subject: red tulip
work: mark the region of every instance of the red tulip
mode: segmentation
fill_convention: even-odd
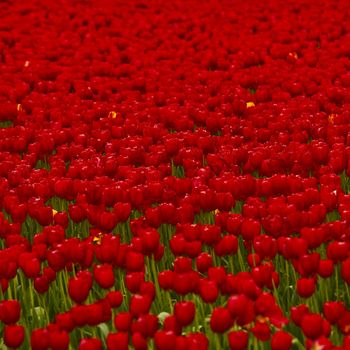
[[[271,266],[263,264],[252,269],[252,276],[255,283],[261,288],[265,286],[266,285],[273,284],[271,283],[272,277],[272,271],[273,273]]]
[[[192,261],[190,258],[184,257],[177,257],[174,261],[174,272],[179,274],[188,272],[192,271]]]
[[[312,253],[310,254],[306,254],[300,257],[299,260],[303,275],[308,276],[312,275],[316,273],[317,273],[319,267],[320,257],[319,253]]]
[[[196,333],[192,333],[188,334],[187,338],[188,340],[188,348],[198,350],[207,350],[209,347],[209,342],[207,338],[203,333],[198,332]]]
[[[181,295],[185,295],[189,293],[194,292],[198,286],[199,280],[199,276],[196,272],[192,271],[191,272],[176,274],[174,275],[176,276],[173,281],[173,288],[176,293]]]
[[[274,350],[287,350],[291,349],[292,345],[292,336],[288,333],[284,331],[277,331],[277,332],[273,334],[271,341],[271,349]]]
[[[226,226],[227,224],[227,230],[230,234],[234,234],[236,237],[240,232],[242,231],[240,231],[243,220],[241,215],[236,214],[232,214],[227,220]]]
[[[154,339],[155,345],[155,349],[158,350],[175,350],[176,348],[176,336],[173,332],[169,331],[158,331],[155,335]]]
[[[108,333],[106,341],[108,350],[128,350],[129,344],[129,337],[127,333],[117,332],[119,333]]]
[[[142,272],[130,272],[132,273],[127,273],[125,277],[125,282],[126,286],[130,292],[134,293],[138,293],[140,290],[141,286],[144,281],[144,273]]]
[[[204,273],[212,266],[212,258],[210,254],[203,252],[197,257],[196,262],[196,266],[198,271]]]
[[[260,234],[261,228],[261,226],[259,222],[255,220],[251,219],[247,219],[245,220],[244,220],[241,227],[241,231],[243,239],[250,241],[251,241]]]
[[[120,291],[110,291],[106,296],[106,298],[112,308],[117,308],[121,305],[123,301],[123,297]]]
[[[225,235],[221,240],[215,247],[215,253],[217,256],[221,256],[234,254],[237,252],[238,246],[238,242],[237,238],[233,235]]]
[[[302,318],[301,325],[302,330],[306,337],[310,339],[316,339],[320,337],[323,333],[323,321],[322,317],[318,314],[314,314],[310,313],[311,314],[307,314]]]
[[[273,259],[275,256],[277,252],[277,243],[275,239],[269,236],[265,235],[261,235],[254,238],[253,245],[255,251],[261,259],[268,258]]]
[[[115,213],[111,212],[102,212],[99,217],[99,226],[103,232],[110,232],[114,229],[117,224],[117,216]]]
[[[218,286],[222,285],[225,282],[226,278],[226,271],[224,267],[210,267],[208,270],[208,278],[211,280],[215,281]]]
[[[59,328],[68,332],[70,332],[74,329],[75,325],[73,321],[71,312],[65,312],[67,313],[57,314],[56,315],[55,320],[55,324],[57,324]]]
[[[301,304],[301,305],[294,307],[291,308],[291,317],[293,321],[296,325],[300,326],[303,318],[309,311],[308,306],[304,304]]]
[[[333,301],[328,301],[330,302],[325,302],[323,306],[323,311],[326,318],[331,324],[334,324],[344,315],[346,310],[343,302],[337,301],[331,302]]]
[[[149,229],[142,231],[141,236],[142,246],[142,250],[144,254],[149,255],[155,252],[157,249],[159,245],[160,241],[160,236],[157,230],[153,229]]]
[[[21,307],[20,303],[16,300],[3,300],[0,305],[0,319],[4,324],[8,325],[16,323],[19,320],[21,311]]]
[[[210,225],[202,225],[201,228],[201,235],[200,239],[202,242],[203,243],[207,245],[213,246],[219,242],[221,238],[221,235],[220,228],[216,226]]]
[[[332,260],[320,260],[318,270],[319,275],[323,278],[326,278],[331,277],[334,271],[334,264]]]
[[[336,263],[342,261],[344,261],[348,256],[349,248],[347,243],[345,242],[332,242],[330,243],[329,243],[326,250],[328,259],[330,259],[334,262]]]
[[[132,343],[135,349],[136,350],[147,350],[147,339],[146,339],[138,332],[134,332],[132,336]]]
[[[151,298],[147,295],[133,295],[130,300],[130,307],[129,305],[130,312],[134,317],[137,316],[148,313],[152,303]]]
[[[316,287],[314,278],[300,278],[297,282],[297,292],[301,297],[306,298],[310,297],[315,291]]]
[[[36,278],[35,277],[34,283],[34,287],[37,292],[42,294],[47,292],[49,288],[50,284],[50,282],[47,276],[43,275],[44,276],[40,276]]]
[[[81,327],[88,324],[89,318],[90,317],[89,312],[89,308],[85,305],[76,305],[72,307],[70,311],[71,319],[73,323],[76,327]]]
[[[132,251],[131,251],[126,254],[126,267],[127,271],[132,272],[142,271],[144,267],[144,256],[140,253]]]
[[[248,344],[248,333],[244,331],[233,331],[228,334],[228,338],[229,344],[231,350],[244,350],[247,348]]]
[[[148,338],[153,338],[154,335],[158,329],[158,317],[154,315],[150,314],[146,314],[138,317],[138,319],[133,323],[132,328],[132,333],[139,332],[143,337]]]
[[[78,205],[69,205],[68,211],[69,213],[69,215],[73,222],[77,223],[81,222],[85,219],[85,215],[84,211],[82,207]]]
[[[119,332],[127,332],[130,330],[132,322],[133,316],[128,312],[121,312],[115,316],[114,320],[114,324],[116,328]]]
[[[6,346],[12,349],[13,348],[14,349],[20,347],[24,340],[25,333],[24,328],[23,326],[19,325],[6,325],[4,328],[4,342]]]
[[[46,226],[50,225],[53,221],[53,214],[52,209],[53,208],[44,206],[45,207],[40,207],[36,210],[34,218],[36,219],[41,226]]]
[[[56,272],[63,269],[65,266],[65,259],[63,255],[57,250],[49,250],[47,253],[47,260],[50,268],[51,267]]]
[[[53,218],[54,220],[55,225],[58,225],[65,229],[68,227],[69,223],[69,221],[68,216],[66,212],[58,212],[60,213],[56,213]]]
[[[102,343],[100,339],[96,338],[84,338],[86,339],[82,339],[79,343],[78,350],[102,350]]]
[[[275,299],[270,293],[264,292],[255,300],[254,306],[256,313],[262,315],[266,315],[270,313],[274,308],[276,304],[275,303]]]
[[[187,302],[179,302],[175,304],[174,309],[174,314],[177,320],[183,327],[187,326],[193,322],[195,315],[195,305],[193,302],[189,301]]]
[[[179,323],[174,315],[169,315],[171,316],[167,316],[164,320],[163,329],[165,331],[171,331],[175,333],[177,335],[181,335],[182,331],[182,327],[180,323]]]
[[[32,349],[35,350],[47,350],[49,347],[49,332],[46,330],[48,329],[36,329],[32,332],[30,341]]]
[[[256,338],[262,341],[266,341],[269,340],[270,336],[271,336],[270,329],[267,323],[263,322],[256,321],[254,327],[252,328],[252,332]]]
[[[339,329],[342,333],[343,334],[348,337],[350,334],[350,326],[349,328],[350,322],[350,312],[348,311],[346,311],[339,320],[338,319],[337,325]]]
[[[41,269],[39,260],[31,253],[22,253],[19,258],[19,265],[23,271],[23,272],[27,278],[33,278],[38,276],[40,272]]]
[[[233,324],[233,320],[229,312],[226,308],[220,307],[218,307],[213,310],[210,321],[210,326],[213,332],[220,333],[222,333],[228,330]]]
[[[255,319],[254,304],[249,298],[242,294],[238,295],[231,296],[228,300],[227,304],[227,308],[230,313],[232,318],[235,319],[238,324],[242,326],[250,323]]]
[[[49,340],[50,348],[54,350],[63,350],[68,349],[70,340],[68,332],[64,331],[56,330],[50,330],[49,333]]]
[[[116,213],[118,222],[126,222],[128,219],[131,213],[131,207],[130,203],[116,203],[113,208],[114,208],[114,212]]]
[[[111,265],[107,264],[102,264],[104,265],[98,265],[94,267],[94,272],[93,270],[94,277],[96,281],[102,288],[107,289],[111,288],[114,284],[115,283],[115,279],[113,269]]]
[[[199,289],[200,295],[204,302],[207,303],[213,303],[217,299],[219,294],[219,290],[215,282],[214,281],[206,280],[201,280]]]
[[[253,268],[260,265],[261,261],[261,259],[258,254],[254,254],[256,253],[252,254],[248,254],[247,259],[247,261],[250,267]]]
[[[73,278],[69,279],[68,285],[68,289],[69,295],[73,301],[77,302],[75,303],[80,303],[84,302],[87,298],[89,294],[90,290],[92,286],[92,281],[90,278],[80,277],[75,277],[77,278]]]

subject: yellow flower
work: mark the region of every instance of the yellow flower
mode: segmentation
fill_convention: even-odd
[[[328,120],[329,124],[333,124],[332,125],[334,124],[334,120],[335,114],[331,113],[333,114],[331,114],[328,116]]]
[[[113,111],[110,111],[108,115],[108,118],[115,119],[117,116],[118,115],[117,112]]]
[[[247,102],[246,105],[247,108],[255,107],[255,103],[251,101],[249,102]]]
[[[262,323],[265,323],[269,321],[269,318],[267,317],[261,316],[263,315],[258,315],[256,319],[258,321]]]
[[[101,232],[97,234],[93,239],[93,243],[99,245],[101,245],[101,240],[103,235]]]

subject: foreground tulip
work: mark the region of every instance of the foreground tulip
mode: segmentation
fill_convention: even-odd
[[[254,320],[255,314],[253,302],[247,297],[243,294],[231,296],[228,300],[227,304],[227,308],[230,313],[231,317],[236,320],[237,323],[242,326],[248,324]]]
[[[210,326],[213,331],[214,332],[219,333],[223,333],[229,329],[233,324],[233,320],[229,312],[226,308],[220,307],[218,307],[213,310],[210,321]]]
[[[323,333],[323,321],[322,317],[318,314],[306,314],[302,319],[301,323],[301,327],[303,332],[307,338],[314,339],[312,340],[319,338]]]
[[[167,316],[164,320],[163,329],[165,331],[170,331],[174,332],[177,336],[181,335],[182,331],[182,327],[174,315],[169,315],[171,316]]]
[[[128,332],[130,329],[132,324],[132,320],[133,318],[130,312],[121,312],[115,316],[114,320],[114,324],[116,328],[119,332]]]
[[[196,262],[196,266],[198,271],[203,273],[207,271],[212,265],[212,258],[210,254],[203,252],[197,257]]]
[[[248,344],[248,333],[244,331],[233,331],[228,334],[228,338],[229,344],[231,350],[244,350],[247,348]]]
[[[136,350],[146,350],[147,348],[147,341],[140,333],[136,332],[132,334],[132,343],[135,349]]]
[[[207,336],[206,338],[205,334],[198,332],[194,333],[190,333],[187,337],[188,342],[187,343],[189,348],[198,350],[200,349],[207,350],[209,346],[209,342]],[[177,340],[179,338],[178,336]]]
[[[120,332],[116,333],[109,333],[106,340],[108,350],[126,350],[128,349],[129,341],[128,337],[129,338],[127,333]]]
[[[68,332],[64,331],[56,330],[50,330],[49,333],[49,340],[50,348],[54,350],[64,350],[68,349],[69,345],[70,339]]]
[[[152,301],[148,295],[133,295],[130,300],[130,308],[129,306],[130,311],[133,316],[137,316],[148,313],[151,306]]]
[[[324,303],[323,308],[323,312],[326,318],[331,324],[335,324],[345,313],[346,310],[343,302],[339,302],[333,301],[335,302],[328,302]]]
[[[82,277],[78,278],[77,276],[77,278],[73,278],[69,280],[68,287],[68,291],[71,298],[71,299],[77,303],[81,303],[85,301],[87,298],[91,288],[92,284],[92,282]]]
[[[262,322],[258,321],[256,322],[255,323],[253,329],[252,327],[252,332],[254,336],[258,339],[262,341],[266,341],[269,340],[271,335],[269,326],[268,325],[266,322]]]
[[[96,338],[85,338],[87,339],[82,339],[79,344],[78,350],[102,350],[102,341]]]
[[[30,343],[33,350],[45,350],[49,348],[49,332],[45,329],[36,329],[32,332],[31,336]]]
[[[23,343],[25,334],[24,327],[19,325],[6,325],[4,329],[4,342],[6,346],[13,349],[17,348]]]
[[[94,272],[93,270],[94,277],[97,282],[102,288],[107,289],[111,288],[114,284],[115,280],[114,274],[112,266],[108,264],[103,264],[105,265],[98,265],[94,267]]]
[[[288,333],[284,331],[277,331],[277,332],[273,334],[271,341],[271,349],[274,350],[287,350],[291,349],[292,345],[292,336]]]
[[[314,278],[300,278],[297,282],[297,291],[300,296],[304,298],[307,298],[311,296],[315,291],[316,287]]]
[[[189,301],[187,302],[179,302],[175,304],[174,309],[174,314],[178,322],[184,327],[189,325],[194,320],[195,314],[195,305],[193,302]]]
[[[291,318],[296,325],[300,326],[304,316],[307,314],[308,314],[309,310],[308,306],[304,304],[301,304],[301,305],[294,307],[291,308]]]
[[[204,302],[209,303],[214,303],[217,298],[219,294],[219,291],[215,282],[214,281],[204,280],[200,282],[200,295]]]
[[[24,273],[27,278],[33,278],[38,276],[40,272],[40,263],[38,259],[32,254],[28,253],[22,253],[19,259],[19,264]]]
[[[158,331],[155,335],[154,339],[155,345],[155,349],[158,350],[172,350],[176,349],[176,336],[173,332],[169,331],[165,332],[166,331]]]
[[[5,324],[13,324],[17,322],[19,320],[21,311],[21,307],[20,303],[16,300],[3,300],[0,305],[0,320]]]
[[[112,308],[117,308],[121,305],[123,301],[123,297],[120,291],[111,291],[106,295],[107,300]]]

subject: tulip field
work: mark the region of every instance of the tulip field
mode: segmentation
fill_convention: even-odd
[[[350,2],[346,0],[309,1],[305,0],[52,0],[0,1],[0,349],[67,350],[261,350],[350,350]]]

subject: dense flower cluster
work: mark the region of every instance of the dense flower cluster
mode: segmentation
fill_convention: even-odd
[[[0,330],[4,344],[10,348],[42,350],[154,349],[158,350],[253,349],[350,349],[350,21],[350,3],[344,0],[316,2],[303,0],[231,1],[81,0],[39,1],[0,2]]]

